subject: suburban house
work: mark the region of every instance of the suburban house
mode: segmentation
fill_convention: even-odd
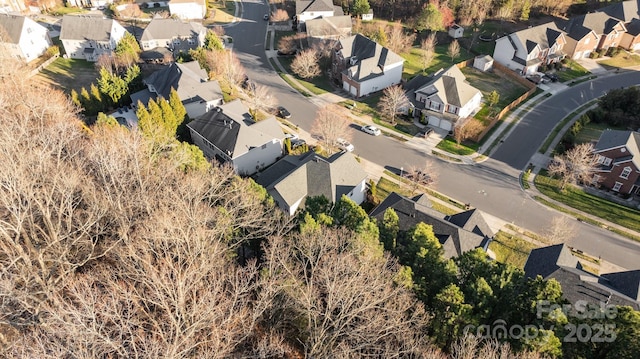
[[[494,60],[516,72],[525,75],[533,74],[538,71],[539,66],[556,62],[561,60],[564,55],[563,48],[567,41],[562,31],[553,23],[548,23],[522,30],[502,37],[497,39],[493,56]]]
[[[358,34],[339,40],[333,53],[332,70],[335,79],[341,83],[344,90],[356,97],[361,97],[400,83],[402,79],[403,65],[405,60],[397,54],[362,35]]]
[[[311,151],[304,154],[296,156],[289,155],[281,159],[272,166],[255,176],[255,181],[266,188],[267,192],[272,196],[279,207],[292,216],[298,208],[304,207],[306,197],[323,196],[335,204],[344,194],[359,205],[366,199],[366,183],[367,175],[353,155],[345,151],[337,153],[328,158]]]
[[[530,252],[524,267],[525,276],[529,278],[535,278],[539,276],[546,280],[555,279],[560,283],[564,297],[571,303],[575,305],[578,301],[584,301],[593,305],[604,303],[612,305],[631,306],[636,310],[640,310],[640,270],[617,272],[605,274],[598,276],[584,270],[582,265],[572,253],[570,248],[564,243],[535,249]]]
[[[204,45],[207,29],[199,23],[193,22],[186,22],[176,19],[153,18],[143,32],[140,42],[142,51],[148,51],[153,50],[159,47],[168,49],[175,54],[188,51]]]
[[[19,0],[0,0],[0,14],[21,14],[27,11],[27,7],[25,1]]]
[[[257,122],[253,121],[248,108],[238,99],[211,110],[187,124],[193,141],[203,152],[207,158],[216,160],[221,163],[230,163],[238,174],[245,175],[250,175],[272,164],[282,156],[283,147],[282,142],[283,132],[274,116]]]
[[[596,12],[574,17],[560,25],[565,34],[566,44],[564,48],[565,53],[570,57],[574,59],[587,58],[594,51],[619,46],[622,36],[626,31],[625,25],[621,20],[613,18],[603,12]]]
[[[5,54],[14,58],[18,58],[27,63],[41,56],[52,44],[48,33],[48,29],[27,17],[23,16],[10,15],[0,14],[0,48]]]
[[[394,210],[398,217],[399,232],[406,232],[421,222],[432,226],[435,235],[443,247],[445,259],[454,258],[468,251],[478,248],[486,250],[495,233],[488,225],[482,212],[477,209],[473,209],[453,215],[445,215],[433,209],[430,200],[423,194],[408,198],[393,192],[371,212],[370,216],[379,221],[383,220],[385,211],[390,208]]]
[[[88,61],[95,62],[101,55],[105,54],[110,55],[127,30],[115,20],[111,19],[107,19],[100,16],[72,15],[64,15],[62,21],[61,30],[59,38],[64,48],[65,52],[70,58],[77,59],[83,59]]]
[[[594,153],[597,158],[599,166],[594,181],[604,187],[623,194],[640,194],[640,133],[632,131],[606,130],[601,135],[597,143],[594,147]]]
[[[405,85],[406,94],[414,108],[413,115],[418,116],[423,113],[428,119],[429,125],[441,128],[448,131],[453,129],[455,124],[459,118],[465,118],[470,116],[480,107],[482,100],[482,93],[467,82],[465,76],[457,66],[453,65],[447,69],[442,69],[431,76],[416,76]]]
[[[148,88],[131,95],[132,102],[135,106],[140,102],[146,106],[150,99],[154,99],[162,97],[168,100],[172,88],[176,90],[190,118],[195,118],[223,103],[223,97],[221,89],[217,81],[208,81],[208,76],[205,70],[201,69],[197,61],[182,63],[172,63],[164,68],[153,73],[142,81]]]
[[[624,24],[626,28],[626,32],[622,34],[622,38],[619,42],[619,46],[632,51],[640,50],[640,12],[637,0],[632,0],[630,1],[626,1],[615,3],[600,9],[600,11],[605,13],[614,18],[621,20]]]
[[[631,51],[636,51],[640,50],[640,19],[633,19],[625,26],[627,30],[624,34],[623,32],[619,45],[620,46]]]
[[[352,26],[352,21],[350,16],[346,15],[344,16],[336,16],[307,20],[305,24],[307,37],[310,46],[317,42],[331,40],[337,40],[351,36]]]
[[[171,16],[175,16],[181,19],[203,19],[205,16],[207,11],[206,2],[205,0],[169,0],[169,9]]]
[[[308,20],[319,18],[344,15],[342,7],[333,5],[333,0],[296,0],[295,7],[296,14],[294,20],[296,24],[302,25]]]

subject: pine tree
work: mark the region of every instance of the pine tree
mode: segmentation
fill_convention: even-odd
[[[70,94],[72,103],[77,106],[77,107],[82,108],[82,104],[79,98],[79,96],[76,90],[74,89],[72,89]]]
[[[91,96],[84,86],[82,88],[80,94],[80,100],[84,109],[84,113],[89,115],[93,115],[95,109]]]
[[[138,101],[136,115],[138,119],[138,127],[141,132],[146,136],[150,136],[155,126],[151,118],[151,114],[149,112],[142,103],[143,102]]]
[[[102,95],[97,87],[93,82],[90,87],[90,91],[93,101],[94,101],[98,104],[103,105],[102,102]]]
[[[166,133],[170,136],[175,137],[176,132],[178,124],[177,125],[177,120],[171,107],[168,101],[163,98],[158,101],[158,103],[162,112],[162,125]]]
[[[187,112],[176,90],[173,87],[170,92],[169,101],[172,110],[177,122],[177,126],[180,126],[187,118]]]

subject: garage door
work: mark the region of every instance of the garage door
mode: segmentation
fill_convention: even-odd
[[[582,52],[576,52],[573,57],[573,59],[580,59],[582,55]]]
[[[429,116],[428,119],[428,123],[430,126],[439,128],[440,126],[440,119],[436,117],[432,116]]]
[[[445,129],[443,130],[451,131],[453,127],[451,122],[446,120],[441,120],[440,123],[440,128]]]
[[[449,121],[432,116],[429,116],[428,120],[428,124],[432,127],[441,128],[448,131],[452,130],[452,123]]]

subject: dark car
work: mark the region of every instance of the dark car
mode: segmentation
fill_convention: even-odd
[[[427,128],[421,132],[416,137],[427,138],[435,131],[431,128]]]
[[[291,140],[291,150],[296,149],[306,144],[306,141],[303,139],[297,139],[295,140]]]
[[[532,82],[537,85],[538,83],[539,85],[542,81],[542,76],[538,75],[530,75],[526,76],[526,79]]]
[[[285,51],[278,50],[277,53],[278,56],[287,57],[294,56],[296,55],[296,51],[294,50],[290,52],[283,52]]]
[[[269,19],[269,14],[264,14],[263,19],[266,21],[270,20]]]
[[[291,115],[289,111],[285,108],[281,106],[280,106],[276,109],[278,110],[278,114],[281,118],[288,119],[292,116]]]
[[[556,73],[547,73],[546,72],[544,76],[548,78],[551,82],[557,82],[559,79]]]

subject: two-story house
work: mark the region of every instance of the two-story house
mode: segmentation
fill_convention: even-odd
[[[295,7],[296,14],[294,20],[299,25],[304,24],[307,20],[328,17],[345,15],[341,7],[333,5],[332,0],[296,0]],[[304,30],[301,26],[300,30]]]
[[[221,163],[228,163],[232,165],[237,173],[243,175],[250,175],[274,163],[282,156],[283,148],[282,140],[283,132],[274,116],[257,122],[253,121],[248,108],[238,99],[211,110],[187,124],[193,141],[203,152],[207,158],[216,160]]]
[[[155,99],[161,97],[168,100],[172,88],[176,90],[190,118],[195,118],[223,103],[223,97],[221,89],[217,81],[209,81],[206,71],[201,68],[197,61],[182,63],[172,63],[164,68],[153,73],[142,81],[148,88],[131,95],[132,103],[136,106],[139,102],[146,106],[150,99]]]
[[[279,207],[292,216],[298,208],[303,208],[307,197],[323,196],[334,203],[345,195],[359,205],[366,199],[366,183],[367,175],[353,155],[345,150],[326,158],[311,151],[298,156],[286,156],[264,171],[255,176],[255,181],[266,188],[267,192],[272,196]]]
[[[171,15],[177,17],[181,19],[202,19],[205,17],[207,9],[205,0],[169,0],[169,10]]]
[[[605,13],[612,17],[620,20],[624,23],[627,30],[622,36],[619,42],[619,46],[631,51],[640,50],[640,14],[638,0],[631,0],[629,1],[624,1],[612,4],[599,10],[600,11]]]
[[[100,16],[74,15],[65,15],[62,20],[61,30],[59,38],[64,48],[65,52],[70,58],[77,59],[83,59],[88,61],[95,62],[103,54],[111,54],[115,49],[118,43],[127,31],[123,26],[119,24],[116,20],[104,18]]]
[[[14,58],[18,58],[27,63],[38,58],[52,45],[47,28],[24,16],[10,15],[0,14],[0,49],[6,54]]]
[[[429,125],[449,131],[453,129],[456,121],[460,118],[465,118],[471,115],[480,107],[482,100],[482,93],[477,89],[469,84],[460,69],[455,65],[445,69],[441,69],[431,76],[416,76],[405,85],[406,94],[414,109],[413,115],[418,116],[421,112],[428,119]]]
[[[574,59],[584,58],[588,57],[594,51],[618,46],[626,30],[625,24],[621,20],[611,17],[603,12],[595,12],[571,18],[559,24],[559,25],[565,33],[567,43],[564,50],[568,56]]]
[[[561,30],[553,23],[548,23],[522,30],[497,39],[493,57],[494,60],[516,72],[525,75],[533,74],[538,71],[539,66],[556,62],[562,59],[564,55],[563,48],[566,43],[565,37]]]
[[[640,194],[640,133],[633,131],[605,130],[601,135],[597,143],[594,147],[594,154],[599,165],[594,181],[604,187],[623,194]]]
[[[143,32],[140,42],[142,51],[154,50],[159,47],[168,49],[175,54],[188,51],[204,45],[207,29],[199,23],[193,22],[185,22],[178,19],[153,18]]]
[[[344,90],[356,97],[361,97],[400,83],[402,78],[403,65],[405,60],[400,56],[387,48],[362,35],[359,34],[339,40],[332,54],[332,71],[334,78],[342,84]]]
[[[351,36],[352,30],[352,21],[350,16],[346,15],[342,16],[334,16],[307,20],[305,24],[306,28],[307,39],[311,47],[314,44],[329,41],[334,41]]]

